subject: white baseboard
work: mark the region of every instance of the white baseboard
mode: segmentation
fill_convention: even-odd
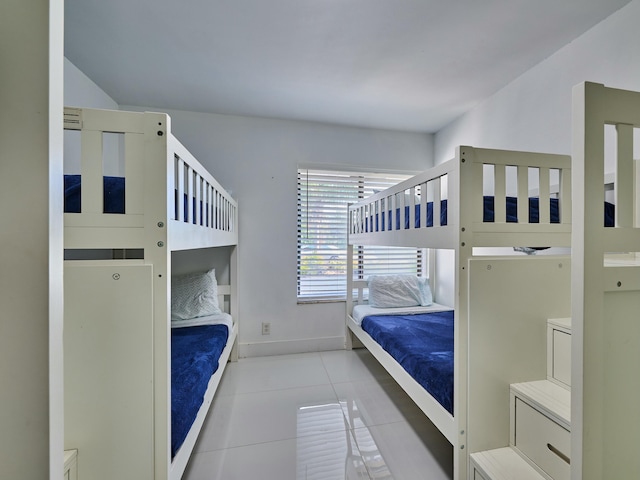
[[[331,337],[277,341],[272,341],[256,343],[238,343],[238,353],[240,358],[302,353],[336,350],[343,350],[345,347],[345,336],[339,336],[337,337]]]

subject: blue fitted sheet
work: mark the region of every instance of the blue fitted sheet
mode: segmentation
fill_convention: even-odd
[[[219,366],[218,362],[227,342],[229,331],[228,326],[221,324],[171,329],[171,454],[173,458],[183,443],[196,417],[203,400],[210,378],[217,370]]]
[[[362,328],[414,378],[417,382],[453,416],[454,380],[454,310],[447,311],[406,315],[373,315],[364,317],[361,323]]]
[[[483,222],[495,223],[495,200],[493,196],[483,196]],[[391,209],[381,216],[375,214],[375,223],[372,222],[375,231],[382,231],[389,230],[393,222]],[[506,197],[506,223],[517,223],[517,197]],[[405,206],[401,222],[400,208],[396,208],[395,230],[399,230],[402,222],[405,229],[409,229],[410,221],[410,206]],[[608,202],[604,202],[604,225],[612,228],[615,224],[615,206]],[[529,223],[539,223],[539,198],[529,198]],[[550,202],[550,223],[560,223],[559,200],[552,198]],[[447,210],[448,202],[445,198],[440,204],[440,226],[447,226]],[[433,202],[428,202],[426,223],[428,228],[433,226]],[[415,221],[414,228],[421,228],[421,205],[415,205]],[[365,231],[369,232],[369,217],[365,221]]]
[[[104,213],[108,213],[121,214],[125,212],[125,179],[121,177],[104,176],[103,181],[103,199]],[[64,212],[69,213],[81,213],[81,175],[64,175]]]
[[[125,214],[125,178],[121,177],[105,176],[103,179],[103,212],[111,214]],[[64,175],[64,213],[81,213],[81,175]],[[188,198],[187,194],[183,194],[183,217],[188,223]],[[199,218],[202,219],[204,209],[209,209],[209,204],[200,200],[199,211]],[[178,218],[178,192],[174,191],[174,217]],[[196,212],[196,199],[192,197],[192,211]],[[191,218],[192,222],[195,223],[195,218]]]

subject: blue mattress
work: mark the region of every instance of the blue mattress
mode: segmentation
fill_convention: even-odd
[[[219,358],[226,345],[229,333],[227,325],[216,324],[172,329],[171,336],[171,451],[172,459],[183,443],[196,417],[203,400],[210,378],[217,370],[219,366]]]
[[[105,176],[103,179],[103,199],[104,213],[124,214],[125,210],[125,179],[120,177]],[[81,213],[81,175],[64,175],[64,212],[69,213]]]
[[[362,328],[388,353],[434,398],[453,416],[454,380],[454,311],[450,311],[407,315],[374,315],[365,317],[361,323]]]
[[[483,222],[495,223],[495,200],[493,196],[483,196]],[[391,209],[381,216],[375,215],[374,231],[384,231],[389,229],[393,222]],[[517,197],[506,197],[506,223],[517,223]],[[410,228],[410,206],[404,206],[403,223],[401,221],[400,208],[396,208],[396,215],[395,230],[400,230],[401,222],[406,230]],[[608,202],[604,202],[604,226],[609,227],[615,226],[615,206]],[[529,198],[529,223],[539,223],[539,198]],[[559,204],[558,199],[550,199],[550,223],[560,223]],[[440,225],[447,226],[447,199],[441,201],[440,208]],[[433,226],[433,202],[428,202],[426,223],[428,228]],[[414,228],[421,228],[421,205],[415,205],[415,221]],[[365,223],[365,230],[369,232],[369,217]]]
[[[125,178],[109,176],[103,177],[103,212],[111,214],[125,214]],[[64,175],[64,213],[81,213],[81,175]],[[185,193],[183,196],[183,217],[187,223],[188,211],[188,197]],[[178,192],[175,190],[174,199],[174,214],[176,219],[178,216]],[[210,207],[200,200],[199,208],[200,212],[199,218],[203,218],[203,210]],[[196,212],[196,199],[192,197],[192,211]],[[191,220],[195,224],[195,217]]]

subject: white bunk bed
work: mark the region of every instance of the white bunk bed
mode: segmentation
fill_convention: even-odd
[[[238,328],[236,248],[238,240],[237,203],[171,133],[170,119],[166,114],[65,108],[65,129],[78,131],[70,135],[79,135],[78,161],[72,174],[81,175],[81,193],[73,201],[66,199],[65,238],[65,449],[77,449],[79,477],[95,479],[129,478],[142,479],[176,479],[181,478],[228,360],[237,358],[235,346]],[[221,267],[217,269],[219,303],[232,319],[216,370],[210,378],[195,418],[179,449],[172,456],[171,399],[171,289],[174,257],[191,250]],[[114,169],[125,179],[116,188],[107,184],[106,174]],[[115,151],[118,165],[112,166],[107,150]],[[114,196],[117,207],[107,206]],[[115,136],[115,146],[109,144]],[[199,265],[200,270],[211,265]]]
[[[637,447],[640,443],[640,410],[637,403],[640,398],[640,378],[637,371],[640,360],[640,221],[640,169],[638,165],[638,130],[640,126],[640,93],[615,89],[592,83],[583,83],[573,88],[573,143],[574,227],[572,245],[572,374],[571,479],[640,478],[640,458],[637,454]],[[600,202],[605,194],[601,186],[605,172],[602,159],[614,158],[612,165],[615,172],[615,187],[616,221],[615,228],[604,228],[588,211]],[[615,139],[608,142],[611,130]]]
[[[545,376],[546,319],[568,316],[570,311],[570,258],[566,255],[523,255],[477,256],[478,247],[566,247],[571,243],[571,158],[559,155],[482,149],[463,146],[457,149],[455,158],[349,207],[348,258],[353,258],[354,249],[362,245],[408,246],[450,250],[455,258],[448,274],[454,277],[451,307],[454,311],[454,342],[453,415],[416,382],[351,316],[354,305],[365,302],[366,279],[353,280],[353,263],[348,261],[347,310],[347,348],[359,340],[382,364],[450,442],[454,452],[454,479],[467,479],[468,453],[509,445],[509,384]],[[494,199],[494,221],[485,221],[483,185],[494,185],[491,195]],[[529,222],[528,199],[535,188],[539,202],[539,222]],[[517,222],[508,221],[507,197],[517,197]],[[446,274],[445,266],[439,263],[430,271],[431,282]],[[557,202],[559,218],[551,219],[551,204]],[[437,287],[433,289],[435,302],[439,301]],[[529,180],[531,170],[538,181]]]

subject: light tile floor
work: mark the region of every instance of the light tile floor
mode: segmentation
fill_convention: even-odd
[[[352,350],[242,359],[228,365],[184,477],[188,480],[409,480],[436,480],[452,478],[452,447],[366,350]]]

